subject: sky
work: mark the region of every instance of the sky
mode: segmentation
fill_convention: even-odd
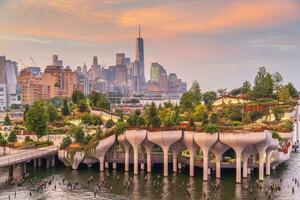
[[[42,68],[51,63],[51,54],[58,54],[63,61],[74,69],[84,64],[91,65],[93,56],[97,56],[100,63],[107,66],[115,64],[115,54],[121,52],[134,59],[135,55],[135,41],[138,34],[138,25],[141,24],[141,34],[144,39],[145,53],[145,66],[146,76],[149,80],[151,62],[159,62],[169,73],[174,72],[190,86],[193,80],[198,80],[203,90],[215,90],[219,88],[233,89],[240,86],[245,79],[252,82],[259,67],[264,66],[272,73],[279,71],[283,76],[285,81],[294,83],[299,90],[300,88],[300,0],[294,0],[168,0],[50,0],[0,0],[0,55],[5,55],[7,59],[16,60],[22,59],[25,65],[33,65],[30,56]],[[18,66],[22,67],[20,61]]]

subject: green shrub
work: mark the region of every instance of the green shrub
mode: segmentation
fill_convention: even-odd
[[[294,126],[293,127],[293,122],[289,120],[287,120],[286,122],[285,120],[284,127],[284,128],[289,130],[292,131]]]
[[[4,136],[0,133],[0,146],[5,146],[7,143],[7,141]]]
[[[89,144],[89,143],[92,138],[92,136],[88,134],[88,135],[85,136],[82,143],[85,144]]]
[[[110,128],[114,126],[116,124],[113,122],[114,121],[110,119],[106,122],[105,127],[109,129]]]
[[[277,139],[280,141],[282,139],[278,132],[272,131],[272,138]]]
[[[92,125],[102,125],[102,122],[100,118],[95,115],[88,113],[86,113],[82,115],[81,118],[83,124]]]
[[[275,119],[277,122],[281,120],[284,116],[284,111],[281,107],[277,107],[273,109],[273,112]]]
[[[140,127],[145,125],[145,119],[141,116],[139,116],[137,120],[137,126],[139,126]]]
[[[217,124],[212,124],[210,123],[206,125],[205,124],[204,129],[206,133],[211,133],[209,134],[217,133],[219,130],[219,128]]]
[[[62,148],[67,148],[72,142],[72,140],[70,136],[66,136],[68,137],[63,138],[61,145]]]
[[[210,123],[215,124],[219,123],[218,122],[218,114],[216,113],[212,113],[210,117]]]
[[[125,122],[121,121],[117,123],[115,127],[115,132],[118,136],[119,135],[125,132],[128,126],[129,125]]]
[[[32,142],[33,141],[30,136],[26,136],[24,142]]]
[[[9,143],[12,143],[17,142],[17,136],[15,131],[11,131],[11,132],[8,137],[8,139],[7,139]]]

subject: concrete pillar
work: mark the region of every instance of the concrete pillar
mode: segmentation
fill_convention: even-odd
[[[152,149],[154,145],[154,144],[150,142],[146,139],[147,140],[144,140],[143,144],[142,144],[146,152],[147,168],[147,172],[150,173],[151,171],[151,159]]]
[[[221,158],[218,154],[216,157],[215,155],[216,161],[216,178],[221,178]]]
[[[147,135],[146,130],[127,130],[125,133],[125,137],[128,142],[132,145],[134,153],[134,174],[137,175],[138,173],[138,163],[139,165],[138,154],[139,148],[142,143],[146,138]]]
[[[117,169],[117,163],[114,162],[113,165],[112,165],[114,170]]]
[[[163,171],[164,176],[168,176],[168,161],[169,163],[168,158],[168,153],[169,149],[170,148],[167,147],[163,148],[163,150],[164,164],[163,162],[164,169],[164,173]]]
[[[248,172],[248,160],[249,159],[245,158],[243,160],[243,178],[247,178]]]
[[[99,166],[100,172],[103,172],[104,170],[104,157],[100,157],[99,162]]]
[[[127,148],[125,148],[125,162],[124,160],[125,164],[125,172],[129,171],[129,149]]]
[[[247,146],[244,150],[242,154],[243,160],[243,178],[247,178],[248,174],[248,161],[251,156],[251,155],[255,154],[256,150],[253,145],[248,145],[250,146]]]
[[[27,164],[25,161],[22,165],[22,175],[24,176],[27,172]]]
[[[105,169],[109,169],[109,163],[107,162],[105,162]]]
[[[140,164],[140,169],[143,170],[145,169],[145,164],[143,163]]]
[[[195,142],[194,141],[194,132],[189,131],[185,131],[183,135],[183,142],[185,146],[189,152],[190,157],[189,158],[189,174],[192,178],[194,175],[194,154],[197,148],[197,146]]]
[[[271,172],[270,168],[271,170],[271,159],[272,151],[267,151],[266,154],[266,175],[269,176],[270,174],[270,170]]]
[[[205,150],[201,151],[203,152],[203,180],[206,181],[208,180],[208,152]]]
[[[238,150],[236,152],[236,181],[237,183],[241,183],[241,152],[242,151]]]
[[[264,153],[266,152],[262,151],[260,152],[259,153],[259,181],[263,181],[264,179]]]
[[[134,152],[134,174],[137,175],[138,173],[138,163],[139,165],[138,156],[138,146],[136,146],[133,148]]]
[[[51,159],[51,167],[55,167],[55,156],[52,156]]]
[[[38,158],[38,165],[39,167],[42,166],[42,158]]]
[[[173,172],[176,173],[177,171],[177,156],[176,152],[172,152],[173,162]]]
[[[33,167],[36,168],[37,166],[37,159],[33,159]]]
[[[189,150],[190,157],[189,160],[189,164],[190,162],[189,167],[189,174],[192,178],[194,175],[194,151],[192,148],[191,150]]]
[[[229,147],[218,140],[211,148],[211,152],[215,155],[216,165],[216,178],[221,178],[221,166],[222,156],[229,148]]]
[[[181,170],[182,168],[182,164],[180,163],[178,163],[178,169]]]
[[[219,133],[219,138],[221,142],[227,145],[233,149],[235,151],[236,155],[236,181],[237,183],[241,183],[241,161],[242,153],[247,146],[257,144],[264,141],[266,138],[266,132],[259,132],[251,133],[253,132],[249,132],[247,133]]]

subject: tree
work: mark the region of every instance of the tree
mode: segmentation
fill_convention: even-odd
[[[11,124],[12,126],[11,121],[8,114],[7,113],[4,119],[3,125],[6,126],[11,126]]]
[[[64,137],[62,141],[61,146],[62,148],[66,148],[69,147],[69,146],[72,142],[72,140],[70,136],[66,136],[68,137]]]
[[[222,97],[225,96],[227,93],[227,88],[221,88],[217,90],[217,92],[221,98]]]
[[[115,132],[117,135],[123,134],[126,130],[128,126],[128,124],[127,123],[123,121],[118,121],[120,122],[116,123]]]
[[[58,114],[57,109],[52,105],[54,104],[51,103],[47,104],[47,108],[46,106],[48,117],[49,115],[49,122],[53,122],[58,119]]]
[[[62,114],[62,115],[66,116],[70,115],[70,109],[68,104],[68,100],[65,98],[63,101],[63,106],[61,110]]]
[[[81,91],[77,90],[75,90],[74,92],[73,90],[72,97],[72,102],[75,104],[79,104],[81,100],[85,100],[86,99],[84,95]]]
[[[299,97],[299,93],[298,92],[292,83],[288,83],[285,87],[289,89],[288,90],[290,94],[291,97]]]
[[[220,130],[219,129],[218,125],[214,124],[210,124],[212,123],[205,125],[204,128],[205,132],[207,133],[214,134],[212,133],[216,133]]]
[[[87,99],[81,99],[78,103],[78,108],[80,112],[86,112],[88,109],[88,104],[86,100]]]
[[[193,100],[192,93],[190,92],[185,92],[181,97],[180,101],[180,105],[183,111],[187,111],[193,108],[194,105],[193,102],[192,98]]]
[[[37,101],[33,103],[33,104],[26,115],[25,125],[28,130],[33,132],[37,134],[38,139],[43,136],[46,135],[48,127],[47,128],[47,124],[49,119],[48,112],[47,114],[45,103],[42,101]]]
[[[274,84],[274,87],[276,91],[282,87],[283,79],[282,75],[278,72],[276,72],[276,73],[272,75],[273,80]]]
[[[81,120],[83,124],[92,125],[102,125],[102,123],[101,119],[97,116],[93,114],[88,113],[84,113],[81,117]]]
[[[4,136],[0,133],[0,146],[5,146],[7,143],[7,141]]]
[[[129,126],[133,126],[132,127],[137,125],[138,114],[137,116],[136,113],[131,113],[133,114],[130,114],[129,118],[127,120]]]
[[[215,101],[217,96],[216,92],[212,91],[209,91],[203,94],[203,99],[204,103],[207,107],[210,111],[212,108],[212,106],[214,102]]]
[[[70,135],[74,137],[76,142],[78,143],[82,143],[84,138],[84,134],[83,129],[81,126],[73,126],[69,129],[68,134],[69,135]]]
[[[255,78],[253,89],[253,93],[254,97],[258,98],[271,96],[273,94],[274,86],[274,81],[270,73],[267,72],[265,67],[260,67]]]
[[[145,120],[143,116],[139,116],[137,120],[137,126],[139,126],[140,127],[145,125]]]
[[[279,122],[284,116],[284,111],[281,107],[277,107],[273,109],[273,113],[276,121]]]
[[[26,104],[25,107],[23,115],[23,119],[25,122],[26,115],[29,110],[29,105]]]
[[[246,80],[246,81],[243,82],[243,85],[241,89],[241,93],[244,94],[249,93],[251,90],[251,83],[250,82]]]
[[[12,143],[17,142],[17,136],[15,131],[11,131],[11,132],[8,137],[7,139],[9,143]]]
[[[284,102],[285,103],[289,101],[291,97],[290,94],[289,89],[287,87],[283,87],[279,89],[277,94],[278,98],[278,99],[280,102]]]
[[[194,105],[196,105],[200,103],[201,101],[201,91],[200,86],[198,81],[193,81],[192,85],[190,89],[190,91],[192,95],[191,94],[192,98],[192,101]]]
[[[88,97],[91,102],[91,106],[98,108],[109,110],[110,110],[110,101],[105,97],[107,96],[105,96],[100,93],[94,91],[88,96],[90,97]]]
[[[201,121],[202,116],[204,112],[207,112],[207,107],[204,105],[197,105],[194,110],[195,110],[193,114],[193,117],[195,121]]]
[[[154,102],[152,102],[149,109],[148,110],[148,121],[150,126],[154,128],[156,128],[160,127],[161,123],[160,119],[158,118],[156,106]]]
[[[219,123],[218,122],[218,114],[216,113],[212,113],[210,116],[210,123],[215,124]]]

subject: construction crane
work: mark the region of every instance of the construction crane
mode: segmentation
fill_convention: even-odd
[[[26,69],[26,66],[23,61],[19,58],[18,60],[19,60],[22,65],[22,69],[24,66]]]
[[[35,66],[37,67],[37,65],[33,58],[31,56],[30,59]]]

